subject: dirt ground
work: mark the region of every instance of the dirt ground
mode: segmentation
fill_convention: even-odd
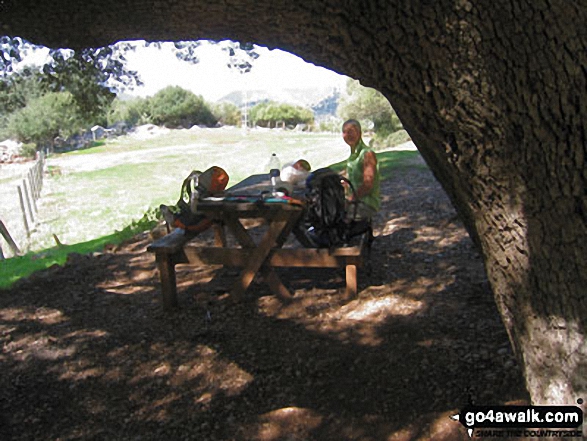
[[[238,272],[220,268],[180,269],[178,279],[180,308],[174,312],[164,312],[159,301],[158,275],[153,257],[144,251],[151,239],[145,234],[128,243],[91,256],[73,256],[65,267],[53,267],[16,284],[11,290],[0,291],[0,440],[450,440],[469,439],[463,427],[448,417],[472,400],[477,404],[524,403],[529,398],[492,298],[481,260],[440,186],[424,167],[402,171],[383,184],[384,205],[375,222],[376,235],[368,268],[359,272],[359,297],[344,302],[344,270],[284,270],[280,275],[295,296],[288,304],[271,295],[261,280],[255,281],[242,302],[231,305],[227,293]]]

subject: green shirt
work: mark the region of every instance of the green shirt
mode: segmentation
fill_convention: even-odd
[[[347,160],[346,169],[348,178],[355,189],[356,190],[363,184],[363,177],[364,157],[366,152],[373,152],[361,139],[356,147],[355,152],[351,154]],[[371,192],[358,200],[378,211],[380,208],[380,183],[379,164],[377,164],[375,178]]]

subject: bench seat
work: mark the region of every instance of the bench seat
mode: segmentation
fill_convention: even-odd
[[[160,276],[163,304],[166,309],[177,307],[177,295],[175,265],[180,264],[187,264],[199,266],[220,264],[231,267],[244,267],[252,253],[252,249],[242,248],[227,248],[220,246],[204,247],[189,242],[195,235],[186,235],[182,229],[175,229],[169,234],[155,241],[146,250],[155,254]],[[345,294],[347,298],[354,298],[357,294],[357,269],[363,266],[373,238],[370,231],[359,237],[356,244],[327,248],[278,248],[271,251],[265,265],[272,267],[284,267],[345,268],[346,289]],[[217,230],[217,237],[223,237],[222,233]]]
[[[147,251],[150,252],[166,254],[173,254],[179,252],[187,242],[193,238],[193,235],[187,235],[183,229],[174,229],[168,234],[156,240],[147,247]]]

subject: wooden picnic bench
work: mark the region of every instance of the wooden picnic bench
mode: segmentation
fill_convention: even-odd
[[[198,205],[198,210],[214,221],[215,237],[214,246],[200,246],[196,241],[192,241],[195,235],[186,235],[183,229],[175,229],[169,234],[153,242],[146,250],[155,254],[160,277],[163,306],[168,310],[177,306],[177,295],[175,266],[179,264],[200,265],[219,265],[242,268],[241,274],[231,289],[231,296],[236,300],[244,293],[252,281],[256,273],[260,271],[272,292],[283,298],[290,298],[291,294],[275,273],[274,268],[284,267],[345,268],[346,289],[344,294],[349,298],[354,298],[357,293],[357,269],[363,266],[372,238],[370,230],[355,239],[357,244],[327,248],[283,247],[288,237],[293,233],[301,244],[306,243],[296,227],[303,211],[301,206],[281,203],[209,201],[203,200]],[[264,219],[267,229],[260,241],[254,241],[241,220],[253,218]],[[236,238],[237,246],[227,246],[227,230]]]

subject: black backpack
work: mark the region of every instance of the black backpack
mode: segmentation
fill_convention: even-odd
[[[345,189],[340,181],[346,181],[352,190],[350,181],[328,168],[321,168],[311,173],[306,180],[306,191],[305,195],[306,205],[306,211],[304,221],[308,238],[315,247],[327,247],[339,245],[347,241],[349,224],[346,220],[346,210]]]

